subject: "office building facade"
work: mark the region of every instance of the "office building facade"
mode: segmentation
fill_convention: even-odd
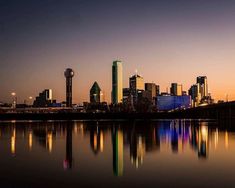
[[[154,104],[156,103],[154,102],[156,98],[156,95],[157,97],[160,93],[159,88],[160,88],[158,84],[157,86],[155,83],[145,83],[145,91],[143,93],[143,97],[147,98],[148,100]]]
[[[199,84],[199,88],[201,95],[202,99],[203,98],[208,96],[208,86],[207,77],[205,76],[201,76],[197,77],[197,84]]]
[[[182,94],[182,84],[172,83],[171,86],[170,91],[171,95],[176,96],[181,96]]]
[[[97,82],[94,82],[94,83],[90,90],[90,103],[100,103],[101,101],[101,99],[102,95],[103,95],[101,90]]]
[[[144,87],[144,82],[143,77],[140,77],[142,76],[136,74],[129,78],[129,87],[131,91],[142,90],[142,92],[145,88]]]
[[[200,86],[199,84],[196,84],[192,85],[188,92],[191,97],[192,102],[192,106],[195,107],[196,107],[200,104],[201,100]]]
[[[112,104],[118,104],[122,102],[123,98],[123,69],[122,62],[117,60],[118,61],[114,61],[112,67],[112,92],[111,96],[112,100]]]

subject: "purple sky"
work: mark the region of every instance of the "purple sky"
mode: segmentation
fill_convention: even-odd
[[[38,1],[30,0],[0,0],[0,101],[10,102],[10,92],[15,91],[18,97],[18,101],[22,102],[30,96],[36,97],[45,87],[53,89],[54,98],[60,101],[65,100],[65,81],[63,73],[65,68],[70,67],[74,69],[75,75],[73,80],[74,88],[74,102],[88,101],[90,87],[96,80],[104,92],[106,100],[110,101],[111,85],[111,68],[113,60],[119,59],[123,60],[124,76],[124,87],[128,87],[128,77],[137,70],[144,78],[145,82],[154,82],[160,85],[161,91],[165,91],[171,82],[183,83],[183,89],[187,91],[190,86],[196,82],[196,77],[200,75],[207,75],[209,83],[209,90],[215,99],[225,99],[227,93],[230,100],[235,99],[235,1],[208,0],[197,0],[193,1],[187,0],[166,0],[162,1],[152,0],[80,0],[42,0]]]

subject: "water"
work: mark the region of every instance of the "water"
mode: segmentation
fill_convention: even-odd
[[[131,122],[122,121],[106,122],[85,121],[57,122],[4,122],[0,123],[0,187],[112,187],[232,187],[235,183],[235,129],[222,127],[216,122],[180,120],[169,120],[167,121],[153,121],[145,122],[141,121]]]

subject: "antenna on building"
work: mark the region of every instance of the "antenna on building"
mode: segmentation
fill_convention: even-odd
[[[138,70],[136,68],[135,73],[136,77],[138,74]]]

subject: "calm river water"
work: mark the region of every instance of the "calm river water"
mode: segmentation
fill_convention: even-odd
[[[125,121],[89,121],[25,122],[0,122],[0,187],[113,187],[231,187],[235,186],[235,128],[226,128],[213,121],[181,120],[166,120],[162,121],[137,121],[133,122]]]

